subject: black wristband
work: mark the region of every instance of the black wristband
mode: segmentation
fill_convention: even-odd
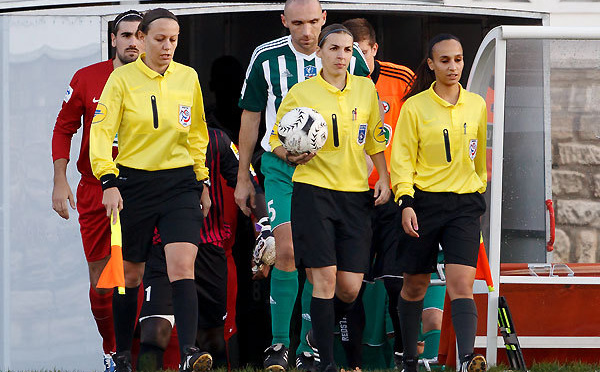
[[[402,195],[399,200],[398,204],[400,207],[401,211],[408,207],[413,208],[414,208],[414,198],[408,195]]]
[[[115,174],[109,173],[110,174],[106,174],[100,178],[101,186],[103,191],[109,188],[116,187],[117,187],[117,178]]]

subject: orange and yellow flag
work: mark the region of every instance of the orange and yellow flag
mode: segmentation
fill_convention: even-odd
[[[98,281],[97,287],[109,289],[111,288],[118,287],[118,291],[121,295],[125,293],[125,288],[124,271],[122,251],[122,239],[120,219],[118,216],[116,223],[110,222],[111,230],[111,256],[102,272]]]

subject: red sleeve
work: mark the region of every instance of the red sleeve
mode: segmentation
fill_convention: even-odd
[[[63,103],[54,127],[52,141],[52,152],[53,162],[59,159],[70,159],[70,150],[72,137],[82,125],[82,118],[85,109],[84,104],[84,89],[79,70],[73,77],[67,89]]]

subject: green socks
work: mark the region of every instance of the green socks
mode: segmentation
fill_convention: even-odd
[[[306,335],[312,327],[310,312],[311,300],[312,298],[313,286],[308,279],[306,279],[304,285],[301,298],[302,320],[301,326],[300,341],[296,354],[301,354],[299,353],[306,352],[313,353],[313,351],[308,345],[306,339]]]
[[[289,348],[290,340],[289,335],[291,318],[298,290],[298,274],[296,270],[290,272],[282,271],[273,267],[271,275],[271,293],[270,302],[271,306],[272,334],[273,337],[272,344],[282,343]]]
[[[431,359],[438,356],[438,352],[440,340],[440,336],[441,330],[432,330],[422,335],[422,338],[425,344],[424,352],[419,357],[422,358]]]

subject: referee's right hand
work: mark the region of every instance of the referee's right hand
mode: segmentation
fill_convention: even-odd
[[[112,216],[112,224],[116,224],[118,217],[119,212],[123,209],[123,200],[119,191],[117,187],[111,187],[103,191],[103,196],[102,203],[106,210],[108,218]]]
[[[407,207],[402,210],[402,226],[406,234],[410,236],[418,238],[419,237],[418,230],[418,225],[416,213],[412,207]]]

